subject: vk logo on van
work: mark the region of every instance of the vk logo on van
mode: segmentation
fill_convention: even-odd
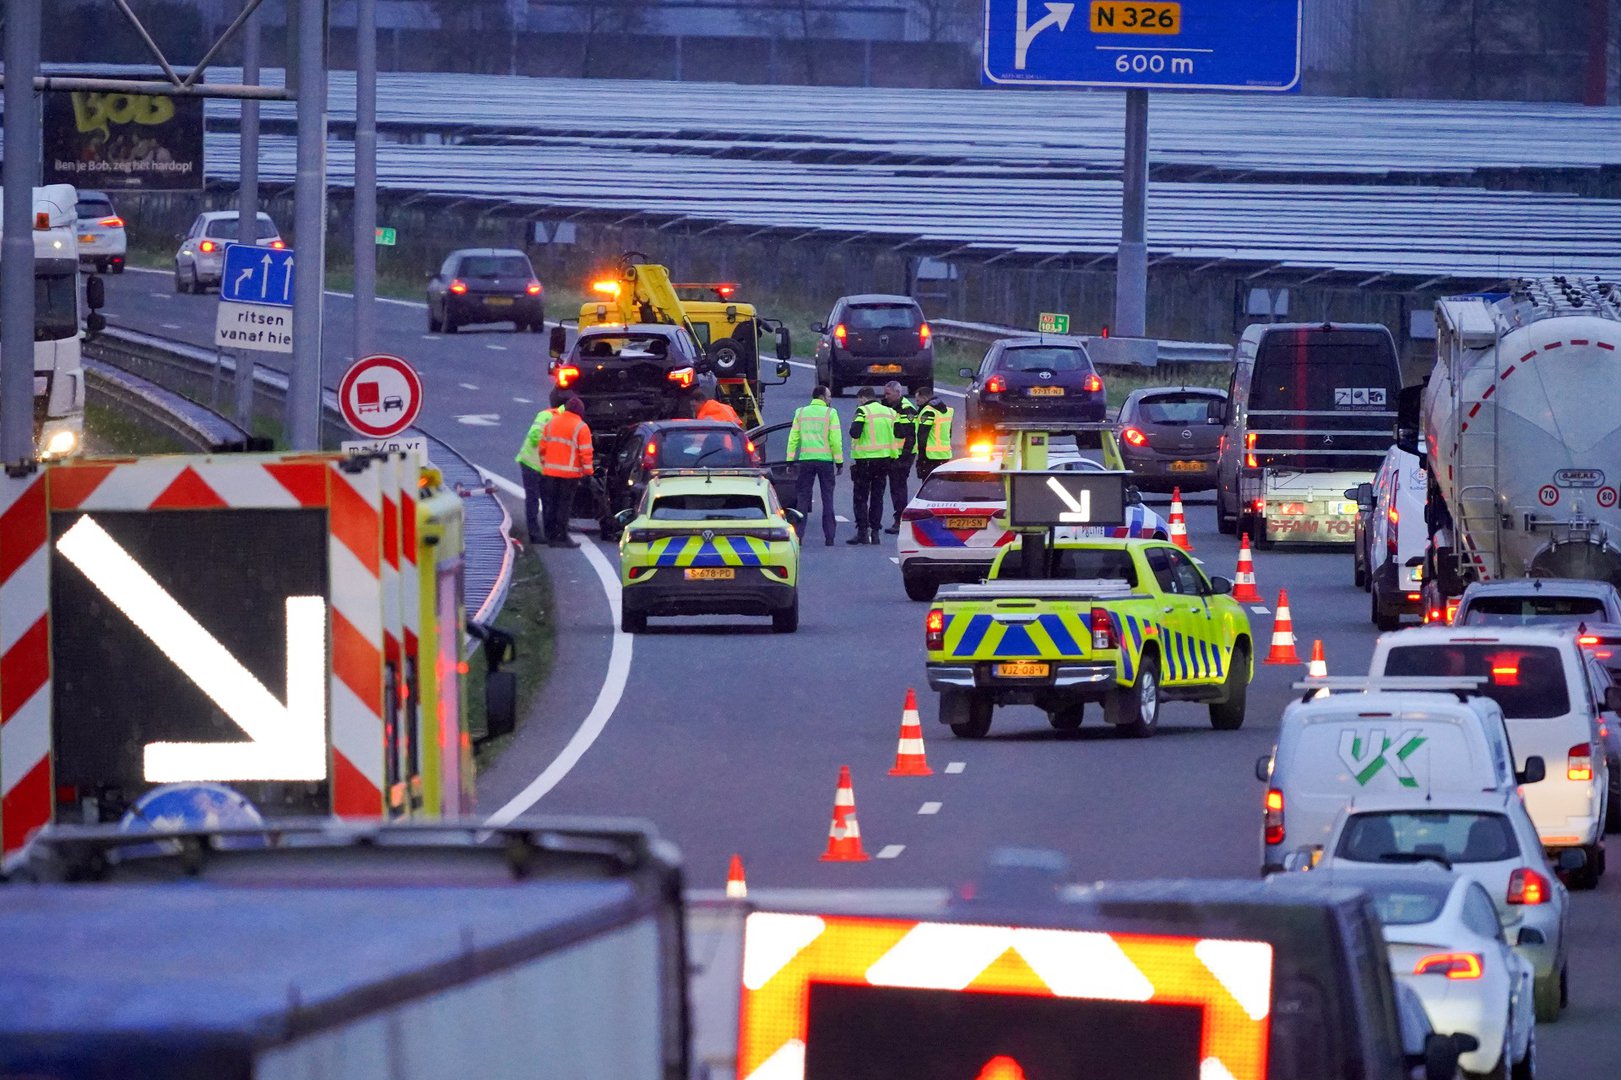
[[[1407,788],[1418,788],[1418,781],[1406,763],[1408,758],[1428,740],[1416,728],[1398,733],[1395,739],[1387,738],[1383,729],[1369,729],[1365,737],[1358,730],[1348,729],[1341,732],[1339,747],[1340,759],[1361,786],[1365,786],[1384,769],[1388,768],[1395,776],[1400,785]]]

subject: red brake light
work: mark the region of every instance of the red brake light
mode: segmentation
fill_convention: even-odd
[[[1083,389],[1088,392],[1094,393],[1103,391],[1104,383],[1096,373],[1090,373],[1086,377],[1083,383]]]
[[[537,296],[542,294],[542,285],[537,281],[530,281],[526,286],[526,293],[531,296]]]
[[[1135,427],[1126,427],[1121,434],[1123,439],[1130,445],[1140,447],[1146,445],[1148,441],[1146,435],[1139,429]]]
[[[1246,435],[1246,467],[1259,467],[1253,451],[1256,441],[1258,432],[1251,432]]]
[[[211,240],[203,239],[198,246],[200,252],[207,253],[214,251],[218,245]]]
[[[1547,901],[1549,890],[1549,882],[1538,871],[1522,867],[1514,870],[1510,877],[1506,899],[1507,904],[1520,905],[1539,905]]]
[[[1579,645],[1586,646],[1594,646],[1600,643],[1600,638],[1595,635],[1582,634],[1578,636],[1577,640]]]
[[[1459,980],[1472,980],[1481,978],[1483,971],[1483,960],[1478,954],[1466,953],[1445,953],[1428,955],[1420,958],[1414,968],[1414,975],[1445,975],[1448,979]]]
[[[454,294],[460,295],[468,293],[468,287],[465,282],[459,279],[453,279],[448,286],[448,291]]]
[[[1090,615],[1092,646],[1095,651],[1119,648],[1119,638],[1114,621],[1109,610],[1102,607],[1092,607]]]
[[[1459,598],[1450,598],[1446,600],[1445,613],[1445,623],[1450,626],[1454,623],[1459,605]]]
[[[655,440],[649,442],[644,449],[644,466],[651,467],[657,459],[658,455],[658,442]]]
[[[834,327],[833,335],[838,345],[842,347],[845,346],[847,339],[847,330],[844,324],[840,323]]]
[[[1006,379],[1000,375],[992,375],[986,381],[984,388],[985,392],[992,393],[1001,393],[1006,391],[1007,387]]]
[[[269,246],[275,249],[285,249],[286,246],[284,241],[279,238],[271,240],[271,241]]]
[[[97,224],[104,227],[115,228],[120,228],[124,227],[125,223],[121,217],[115,216],[111,216],[99,220]]]
[[[1568,752],[1567,767],[1567,780],[1585,782],[1591,780],[1593,776],[1592,765],[1592,745],[1587,743],[1573,745]]]
[[[670,371],[666,375],[667,380],[684,389],[692,386],[695,380],[695,370],[689,366]]]
[[[758,460],[758,452],[756,446],[751,439],[746,438],[745,443],[746,453],[753,459]]]
[[[729,298],[735,292],[736,288],[735,284],[726,283],[715,285],[715,292],[723,299]]]
[[[1283,843],[1285,837],[1284,816],[1285,802],[1283,793],[1279,789],[1271,788],[1266,793],[1264,804],[1264,837],[1266,845],[1277,845]]]
[[[929,345],[932,335],[932,328],[925,322],[920,324],[918,332],[920,349]]]
[[[928,613],[925,620],[926,642],[926,648],[930,650],[938,650],[944,648],[944,627],[945,623],[943,610],[939,608],[932,608]]]
[[[565,389],[580,376],[580,369],[573,365],[560,365],[554,373],[557,387]]]

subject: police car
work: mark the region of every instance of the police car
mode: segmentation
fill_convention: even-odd
[[[898,555],[906,596],[915,601],[932,600],[940,584],[951,582],[972,583],[984,578],[998,552],[1016,538],[1005,523],[1006,494],[999,460],[969,457],[943,463],[924,482],[901,515]],[[1168,524],[1154,511],[1139,502],[1128,505],[1125,525],[1112,527],[1068,527],[1057,530],[1056,540],[1098,537],[1169,539]],[[1104,467],[1090,457],[1053,455],[1052,470],[1100,472]]]
[[[651,476],[638,507],[619,512],[615,519],[624,529],[620,540],[621,624],[624,633],[645,632],[649,616],[734,615],[770,616],[774,632],[794,632],[798,624],[797,583],[800,547],[793,525],[799,511],[781,507],[768,476],[760,469],[663,470]]]

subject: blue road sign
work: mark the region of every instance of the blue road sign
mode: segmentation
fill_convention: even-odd
[[[1279,92],[1299,89],[1301,0],[1084,0],[1060,3],[1043,0],[987,0],[982,77],[986,85],[1078,85],[1121,88],[1245,90]]]
[[[291,307],[293,302],[294,251],[286,248],[270,248],[232,243],[225,248],[223,271],[220,286],[220,301]]]

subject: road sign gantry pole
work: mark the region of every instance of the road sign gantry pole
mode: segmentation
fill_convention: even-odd
[[[294,233],[299,265],[294,276],[293,343],[286,408],[286,442],[290,449],[311,451],[320,449],[322,321],[323,317],[326,205],[326,123],[325,0],[297,0],[297,113]]]
[[[1147,154],[1149,97],[1146,89],[1134,88],[1126,91],[1124,154],[1122,165],[1122,203],[1121,238],[1118,250],[1114,317],[1116,334],[1125,337],[1141,337],[1145,334],[1147,280],[1146,227],[1148,176]]]
[[[356,115],[354,134],[353,237],[354,253],[354,331],[353,354],[357,359],[371,354],[375,347],[376,238],[377,201],[376,196],[376,98],[377,56],[375,0],[358,0],[355,77]]]
[[[239,242],[245,245],[257,245],[259,125],[260,111],[257,99],[244,98],[241,105],[240,124]],[[237,424],[247,430],[252,431],[253,413],[254,362],[251,350],[235,350],[234,402]],[[257,20],[249,19],[242,24],[242,84],[257,85],[260,77],[260,35]]]
[[[41,118],[32,82],[39,65],[42,0],[9,0],[6,5],[4,59],[9,78],[4,87],[4,184],[3,239],[0,243],[0,461],[9,472],[29,469],[34,459],[33,412],[33,359],[35,322],[33,196],[41,134]]]

